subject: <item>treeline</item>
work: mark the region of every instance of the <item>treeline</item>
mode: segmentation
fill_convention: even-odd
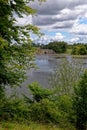
[[[75,55],[87,55],[87,44],[79,43],[74,43],[73,45],[69,45],[69,44],[63,41],[59,42],[60,41],[53,41],[55,42],[51,42],[46,45],[42,44],[34,44],[33,42],[33,46],[36,47],[40,47],[42,49],[52,49],[54,52],[59,53],[67,53],[67,50],[70,50],[70,54]]]
[[[54,41],[55,42],[50,42],[50,43],[42,47],[42,48],[47,49],[52,49],[54,52],[59,53],[65,53],[67,49],[67,43],[63,41],[62,42]]]
[[[37,44],[33,43],[33,46],[36,47],[40,47],[42,49],[52,49],[54,52],[59,53],[65,53],[67,49],[67,43],[63,41],[58,42],[60,41],[54,41],[47,44],[48,45],[41,44]]]

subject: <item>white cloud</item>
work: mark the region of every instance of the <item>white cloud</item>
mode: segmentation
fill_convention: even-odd
[[[64,36],[60,33],[59,32],[55,34],[54,39],[56,41],[62,41],[64,38]]]
[[[79,40],[79,37],[74,37],[76,38],[71,38],[70,41],[71,43],[75,43],[79,42],[80,38]]]
[[[65,36],[61,33],[57,32],[59,33],[57,33],[53,36],[47,35],[45,35],[38,39],[38,38],[34,40],[36,43],[47,44],[50,42],[55,41],[64,41]]]
[[[35,38],[34,40],[36,43],[47,44],[52,40],[52,37],[48,35],[43,35],[43,36],[39,38]]]
[[[87,23],[84,22],[84,17],[85,18],[87,19],[87,0],[66,0],[68,1],[62,0],[58,0],[52,1],[54,0],[48,0],[40,5],[38,1],[38,0],[33,1],[35,2],[30,2],[33,4],[29,4],[34,8],[37,9],[37,15],[35,17],[29,16],[24,16],[24,18],[17,18],[17,22],[16,25],[18,25],[22,26],[26,24],[32,24],[36,25],[42,29],[42,30],[49,31],[55,31],[59,33],[56,33],[54,37],[49,35],[45,35],[41,38],[38,40],[41,42],[45,41],[45,43],[46,43],[52,40],[64,40],[72,42],[86,41],[87,39],[86,37],[87,33]],[[72,35],[71,37],[67,37],[67,38],[63,35],[64,34],[59,32],[66,31]],[[81,24],[81,19],[83,20],[82,22]],[[68,39],[70,40],[67,40]]]
[[[31,15],[25,16],[27,15],[23,15],[23,18],[19,18],[16,14],[15,16],[16,20],[15,24],[17,25],[15,26],[24,26],[25,25],[32,24],[32,16]]]
[[[87,6],[87,0],[81,1],[83,0],[67,0],[67,2],[64,0],[55,0],[55,2],[50,0],[46,0],[48,1],[44,3],[42,3],[41,7],[38,3],[38,2],[32,4],[32,6],[36,8],[38,11],[38,18],[37,16],[33,18],[33,22],[34,24],[39,26],[40,28],[45,29],[48,27],[48,29],[54,29],[56,28],[57,30],[61,28],[61,29],[63,28],[67,29],[66,28],[68,29],[71,28],[74,23],[78,17],[82,16],[83,14],[85,17],[85,14],[87,11],[86,12]],[[71,23],[70,21],[72,21],[72,25]]]
[[[84,23],[82,24],[79,23],[79,19],[77,20],[76,21],[72,27],[70,31],[72,33],[74,33],[80,35],[87,35],[87,24]]]

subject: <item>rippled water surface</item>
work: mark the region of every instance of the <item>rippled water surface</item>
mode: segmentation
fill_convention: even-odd
[[[49,79],[48,81],[49,77],[49,74],[50,76],[53,72],[53,71],[56,67],[57,66],[58,68],[58,64],[60,64],[64,59],[64,57],[57,57],[49,55],[39,55],[36,57],[36,61],[35,62],[38,67],[38,69],[34,70],[36,69],[31,69],[31,70],[27,72],[28,77],[27,81],[26,81],[22,84],[25,85],[29,83],[31,83],[35,81],[39,82],[43,87],[44,85],[44,87],[49,85]],[[83,59],[85,58],[80,58],[82,59],[77,59],[78,61],[79,63],[79,61],[82,62],[84,67],[87,67],[87,58]],[[66,56],[66,58],[70,61],[71,60],[71,56]]]
[[[39,82],[40,85],[44,87],[48,87],[49,85],[49,77],[53,72],[56,67],[58,67],[58,66],[64,59],[64,57],[57,57],[49,55],[39,55],[35,57],[37,58],[36,59],[35,62],[37,66],[37,69],[32,69],[27,71],[27,77],[28,77],[26,81],[23,83],[22,82],[21,88],[17,88],[17,92],[20,93],[20,92],[25,93],[27,93],[27,88],[28,84],[32,83],[33,82]],[[77,59],[78,61],[79,63],[79,61],[82,62],[84,67],[87,67],[87,58],[83,59],[85,58],[80,58],[82,59]],[[71,56],[66,56],[66,57],[69,61],[71,60]]]

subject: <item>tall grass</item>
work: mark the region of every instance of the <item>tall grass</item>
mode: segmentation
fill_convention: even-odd
[[[11,122],[1,122],[0,125],[0,130],[71,130],[67,128],[62,128],[64,129],[60,128],[56,127],[58,126],[52,125],[46,125],[34,123],[29,123],[29,125],[25,124],[21,123],[23,124],[16,123],[15,121],[15,123]]]

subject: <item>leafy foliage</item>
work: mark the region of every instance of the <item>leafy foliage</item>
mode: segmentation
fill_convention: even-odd
[[[13,121],[11,120],[20,122],[23,121],[21,122],[25,121],[26,121],[26,122],[30,120],[29,113],[30,113],[29,109],[28,109],[26,104],[21,100],[17,99],[7,99],[9,100],[5,99],[3,100],[4,104],[3,102],[2,104],[0,99],[0,121],[4,120],[5,121],[9,121],[7,120]]]
[[[35,83],[34,83],[30,85],[29,86],[29,87],[31,91],[31,96],[29,97],[24,96],[25,102],[26,100],[27,105],[30,110],[30,116],[32,121],[47,123],[52,123],[61,125],[61,127],[65,127],[64,128],[68,126],[69,128],[70,123],[73,122],[74,118],[74,116],[72,116],[72,101],[71,97],[70,97],[67,95],[60,95],[62,96],[55,95],[55,93],[54,89],[52,89],[42,88],[39,84]]]
[[[30,110],[30,114],[31,120],[39,122],[49,123],[52,122],[57,123],[59,118],[61,114],[58,112],[58,108],[54,102],[53,101],[53,97],[52,99],[54,92],[54,91],[49,89],[43,88],[37,83],[32,83],[34,84],[29,85],[29,89],[30,89],[32,96],[31,94],[31,98],[30,98],[26,96],[24,96],[24,98],[26,102],[27,103]]]
[[[26,69],[33,67],[33,61],[35,49],[31,46],[30,32],[34,33],[39,35],[40,33],[38,28],[37,27],[30,24],[22,26],[18,26],[16,23],[16,17],[14,17],[14,13],[16,16],[20,18],[24,15],[33,15],[36,11],[29,6],[30,2],[30,0],[24,1],[26,0],[0,0],[0,120],[4,119],[5,120],[13,120],[18,121],[29,120],[42,122],[46,123],[50,122],[52,123],[65,124],[67,123],[65,122],[69,122],[71,123],[74,119],[72,107],[72,99],[71,95],[73,91],[72,90],[73,86],[75,85],[83,71],[77,68],[73,68],[76,64],[71,62],[67,68],[63,65],[61,66],[60,71],[58,70],[54,78],[56,78],[55,79],[51,81],[55,84],[54,86],[54,90],[51,90],[43,88],[37,84],[36,83],[29,85],[29,89],[31,90],[31,97],[25,97],[23,102],[19,100],[13,99],[6,99],[4,92],[5,86],[15,86],[19,85],[23,81],[25,77]],[[87,83],[87,73],[85,73],[82,78],[78,86],[80,87],[75,88],[75,94],[74,103],[75,113],[77,117],[77,124],[78,128],[81,128],[85,130],[87,123],[87,93],[86,89]],[[48,48],[53,50],[58,53],[63,53],[65,52],[67,48],[67,44],[64,42],[53,42],[48,44]],[[83,48],[82,44],[78,50],[78,52],[76,49],[76,54],[85,54],[87,49],[87,48],[86,44]],[[44,0],[37,0],[40,1],[46,1]],[[78,125],[78,122],[80,122],[80,125]],[[31,0],[32,2],[35,0]],[[76,81],[75,83],[73,82]]]
[[[57,53],[65,53],[67,48],[67,43],[66,42],[62,42],[54,41],[55,42],[50,42],[47,46],[46,44],[46,48],[51,49]]]
[[[31,115],[30,113],[31,117],[31,120],[39,122],[48,123],[58,123],[59,121],[60,116],[61,116],[60,112],[59,112],[57,107],[56,106],[54,102],[48,99],[43,99],[39,102],[34,103],[30,106],[31,110]]]
[[[31,43],[30,32],[40,35],[39,29],[31,24],[29,24],[21,26],[16,24],[16,16],[19,18],[23,17],[23,15],[34,15],[36,11],[29,6],[30,2],[30,0],[9,0],[0,0],[0,87],[11,86],[12,88],[15,84],[15,86],[20,85],[21,81],[22,83],[25,77],[26,69],[31,69],[29,68],[33,67],[33,62],[35,50],[32,46]],[[42,1],[44,0],[40,0],[40,2]]]
[[[34,102],[38,102],[43,99],[48,98],[49,99],[51,95],[52,97],[53,91],[45,88],[43,88],[36,82],[34,83],[33,83],[29,85],[29,89],[30,89],[33,95],[33,100]]]
[[[80,130],[86,130],[87,128],[87,72],[86,70],[83,76],[82,76],[78,84],[79,85],[75,87],[75,93],[74,97],[73,106],[76,116],[76,121],[77,129]]]
[[[87,45],[85,44],[74,44],[72,48],[72,50],[71,54],[78,55],[86,55],[87,53]]]
[[[65,94],[72,95],[74,90],[74,87],[77,83],[84,71],[84,69],[81,62],[79,62],[74,59],[71,58],[73,57],[68,57],[65,59],[63,59],[61,63],[57,65],[55,69],[53,74],[51,75],[49,79],[49,83],[52,88],[55,88],[55,92],[57,95],[61,95]]]

